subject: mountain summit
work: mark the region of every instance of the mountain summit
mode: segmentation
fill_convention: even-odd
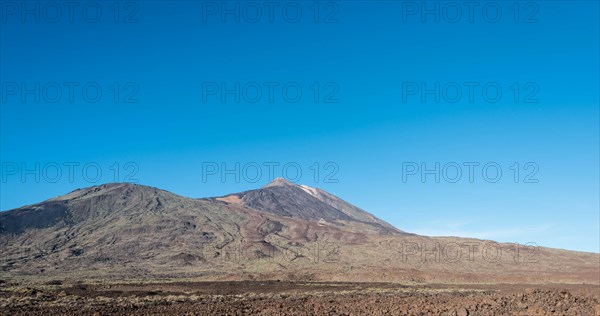
[[[292,186],[296,185],[283,178],[275,178],[275,179],[263,187],[263,188],[281,186]]]
[[[299,218],[304,220],[325,222],[337,225],[347,222],[354,222],[361,225],[363,232],[370,232],[384,234],[403,233],[393,226],[365,211],[325,191],[307,186],[294,184],[282,178],[277,178],[265,186],[257,190],[252,190],[230,195],[219,199],[223,201],[232,201],[247,208],[292,218]]]

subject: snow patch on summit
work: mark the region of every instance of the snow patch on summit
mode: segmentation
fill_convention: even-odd
[[[317,193],[315,189],[311,187],[304,185],[300,185],[300,188],[311,195],[316,197],[317,195]]]

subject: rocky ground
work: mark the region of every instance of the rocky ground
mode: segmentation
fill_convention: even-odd
[[[596,285],[410,285],[378,283],[321,283],[262,281],[220,282],[188,282],[97,284],[63,284],[59,280],[41,285],[29,285],[5,283],[0,286],[0,315],[229,315],[600,315],[600,288]]]

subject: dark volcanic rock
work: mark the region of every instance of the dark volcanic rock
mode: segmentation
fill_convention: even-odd
[[[70,214],[67,206],[65,203],[57,201],[52,201],[46,203],[25,207],[12,211],[0,213],[0,233],[9,234],[16,234],[21,233],[27,229],[38,229],[45,228],[60,224],[66,224],[70,222]]]

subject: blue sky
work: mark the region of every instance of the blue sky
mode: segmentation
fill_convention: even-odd
[[[255,188],[268,183],[268,163],[276,167],[273,176],[285,176],[300,183],[325,189],[373,213],[405,231],[434,235],[454,235],[598,252],[599,245],[599,7],[597,1],[539,1],[528,7],[524,2],[480,2],[470,20],[465,7],[459,18],[447,2],[427,2],[440,8],[439,23],[431,13],[423,18],[421,2],[383,1],[319,2],[278,2],[270,22],[265,2],[257,2],[263,15],[253,23],[255,8],[230,0],[229,5],[240,4],[240,23],[231,14],[222,19],[222,2],[176,1],[120,2],[99,2],[86,13],[76,6],[71,21],[66,7],[58,17],[44,2],[29,1],[30,9],[40,4],[40,22],[32,15],[21,16],[23,8],[2,0],[0,63],[2,94],[0,120],[1,210],[34,203],[77,189],[101,183],[128,180],[193,197],[213,196]],[[432,168],[439,162],[439,184],[433,175],[407,174],[407,165]],[[207,165],[233,169],[239,163],[239,182],[233,175],[207,174]],[[489,178],[499,166],[503,174],[494,184],[480,174],[485,164],[493,165]],[[233,94],[222,95],[222,88],[233,89],[240,83],[239,103]],[[34,89],[39,82],[40,103],[22,89]],[[477,163],[472,184],[467,176],[469,162]],[[439,82],[439,103],[435,94],[422,94],[422,88],[433,90]],[[463,173],[455,183],[443,177],[452,178],[457,164]],[[91,22],[96,6],[103,11],[97,22]],[[73,181],[68,177],[69,163],[74,167]],[[102,94],[98,101],[93,101],[98,86]],[[269,85],[273,86],[273,102],[269,102]],[[303,14],[292,24],[298,7]],[[473,86],[473,101],[469,100],[469,85]],[[73,100],[69,100],[69,85],[74,89]],[[251,173],[260,165],[261,176]],[[495,22],[494,9],[502,11]],[[89,177],[81,176],[86,165]],[[95,178],[94,167],[103,173]],[[494,91],[502,91],[496,102]],[[515,166],[520,171],[515,183]]]

